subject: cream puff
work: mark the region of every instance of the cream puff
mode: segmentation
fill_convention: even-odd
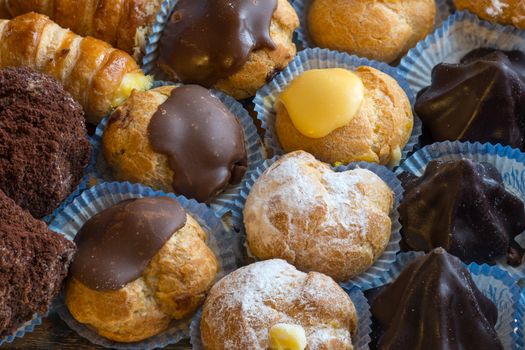
[[[525,29],[525,6],[522,0],[496,0],[498,1],[490,0],[454,0],[454,4],[458,10],[468,10],[472,12],[483,19],[496,23],[513,25],[521,29]]]
[[[248,163],[243,130],[236,116],[216,97],[208,89],[195,85],[186,85],[181,87],[169,86],[161,87],[144,92],[133,93],[131,97],[111,115],[103,134],[102,147],[104,157],[117,180],[141,183],[156,189],[184,195],[202,202],[209,202],[229,185],[237,184],[243,179]]]
[[[362,66],[353,71],[341,68],[317,69],[305,71],[284,88],[275,103],[276,116],[275,129],[280,144],[285,152],[303,150],[312,154],[321,161],[334,164],[362,161],[373,162],[385,165],[394,166],[399,163],[403,149],[407,143],[412,132],[414,120],[409,99],[404,91],[392,77],[372,67]]]
[[[65,293],[65,302],[73,317],[78,321],[92,328],[103,337],[120,342],[133,342],[140,341],[160,333],[167,329],[171,322],[191,315],[201,304],[215,280],[219,267],[217,259],[206,243],[206,234],[199,224],[181,207],[177,200],[167,197],[157,197],[126,200],[95,215],[85,223],[74,239],[79,249],[73,260]]]
[[[299,25],[298,16],[287,0],[267,0],[263,1],[241,0],[230,2],[222,0],[181,0],[177,4],[160,42],[158,66],[173,79],[186,83],[197,84],[218,89],[238,99],[250,98],[277,72],[285,68],[295,55],[296,48],[292,41],[293,32]]]
[[[279,258],[287,261],[303,271],[315,271],[323,273],[339,281],[345,281],[362,273],[372,266],[384,251],[391,237],[392,220],[389,215],[394,203],[394,193],[381,178],[369,170],[359,169],[342,172],[335,172],[326,164],[319,162],[310,154],[299,151],[285,155],[269,167],[257,180],[251,189],[246,202],[243,213],[249,252],[258,259],[266,259]]]
[[[309,34],[315,45],[321,47],[346,52],[371,59],[387,62],[393,62],[402,56],[433,30],[436,13],[436,0],[403,0],[395,1],[381,0],[377,1],[363,0],[312,0],[308,10],[307,25]]]
[[[297,270],[291,265],[282,260],[275,259],[252,264],[235,271],[225,277],[212,288],[204,305],[200,326],[202,342],[207,350],[258,349],[288,349],[292,350],[321,349],[353,350],[352,337],[356,334],[358,319],[355,306],[345,291],[327,276],[316,272],[304,273]]]

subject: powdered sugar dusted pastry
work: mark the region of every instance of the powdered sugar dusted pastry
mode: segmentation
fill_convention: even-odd
[[[357,322],[356,309],[347,294],[329,277],[316,272],[304,273],[297,270],[283,260],[276,259],[255,263],[235,271],[221,280],[212,288],[204,306],[201,322],[201,334],[203,342],[207,350],[246,349],[254,350],[279,349],[299,349],[318,350],[325,349],[352,350],[352,335],[356,332]]]
[[[339,281],[345,280],[358,275],[367,270],[383,252],[391,237],[391,221],[389,214],[393,204],[393,192],[378,176],[369,170],[359,169],[339,173],[331,170],[329,166],[316,160],[312,155],[302,151],[297,151],[284,156],[267,169],[252,187],[244,209],[244,219],[249,249],[254,256],[260,259],[282,258],[304,271],[316,271],[324,273]]]

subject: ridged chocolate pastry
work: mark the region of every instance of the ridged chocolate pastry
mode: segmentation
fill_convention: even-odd
[[[500,51],[492,49],[478,49],[469,53],[457,64],[441,63],[432,69],[432,84],[420,92],[414,108],[423,123],[427,143],[442,141],[455,140],[509,145],[516,148],[524,148],[525,116],[525,54],[519,51]]]
[[[465,262],[492,263],[506,256],[509,263],[513,265],[521,265],[523,250],[513,239],[525,230],[525,211],[524,202],[506,189],[501,176],[495,166],[487,163],[479,163],[466,159],[449,161],[433,161],[428,164],[424,174],[418,178],[405,174],[405,196],[399,208],[402,225],[403,246],[408,250],[429,251],[437,247],[442,247]]]
[[[373,317],[372,350],[434,350],[453,349],[474,350],[485,349],[498,350],[503,348],[494,327],[497,321],[498,311],[494,303],[480,292],[471,275],[460,260],[438,247],[425,256],[418,258],[407,266],[392,284],[368,292]]]

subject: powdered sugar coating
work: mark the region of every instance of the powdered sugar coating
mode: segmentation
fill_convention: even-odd
[[[207,349],[267,349],[269,344],[269,328],[278,323],[298,324],[305,329],[308,344],[307,350],[324,349],[329,343],[332,348],[352,350],[351,335],[356,330],[357,318],[354,305],[348,296],[330,277],[317,273],[304,274],[282,260],[275,259],[256,263],[242,268],[225,277],[213,287],[205,303],[201,323],[202,339]]]
[[[299,151],[287,154],[267,169],[253,186],[247,199],[244,211],[244,218],[249,248],[252,254],[260,259],[282,258],[293,264],[303,271],[316,271],[324,273],[338,280],[344,280],[358,275],[368,269],[383,252],[390,238],[392,224],[389,215],[393,205],[393,193],[384,181],[370,170],[358,169],[342,172],[335,172],[306,152]]]

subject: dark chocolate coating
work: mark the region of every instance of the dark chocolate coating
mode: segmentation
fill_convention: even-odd
[[[525,230],[525,212],[524,203],[517,197],[505,189],[501,176],[493,164],[475,162],[464,159],[451,161],[433,161],[429,163],[423,175],[418,178],[405,178],[405,196],[399,207],[402,225],[403,243],[408,250],[429,251],[437,247],[442,247],[465,262],[492,263],[508,254],[511,246],[518,247],[513,238]]]
[[[78,250],[71,267],[71,273],[74,278],[93,290],[117,290],[140,277],[150,261],[171,237],[176,232],[186,224],[186,213],[177,200],[169,197],[155,197],[126,200],[101,212],[89,219],[75,237]]]
[[[25,211],[20,207],[0,189],[0,337],[11,334],[24,323],[32,318],[35,313],[45,314],[54,298],[59,294],[63,281],[67,274],[69,265],[75,251],[74,243],[66,239],[63,235],[50,231],[44,222],[33,218],[29,212]]]
[[[461,261],[439,247],[425,256],[418,258],[404,269],[394,282],[378,291],[372,291],[371,309],[374,321],[371,350],[478,350],[483,349],[498,350],[503,348],[494,328],[497,321],[498,311],[492,301],[483,295],[476,286],[469,271],[465,268]]]
[[[30,211],[34,217],[40,218],[52,213],[76,188],[81,180],[90,156],[90,145],[86,130],[82,108],[55,78],[26,68],[5,68],[0,71],[0,188],[21,207]]]
[[[161,38],[159,63],[162,68],[169,71],[184,83],[194,83],[209,87],[215,84],[219,79],[228,77],[238,71],[247,61],[251,52],[258,49],[266,48],[273,49],[275,45],[270,36],[270,27],[272,16],[277,6],[277,0],[180,0],[175,7],[175,11]]]
[[[211,94],[209,90],[196,85],[186,85],[174,89],[169,97],[158,109],[152,118],[148,127],[149,139],[153,149],[159,153],[165,154],[169,159],[169,166],[174,171],[173,188],[175,192],[202,202],[207,202],[220,192],[229,184],[239,183],[243,177],[247,168],[247,156],[244,141],[243,131],[237,119],[226,107],[222,102]]]
[[[423,122],[425,131],[429,137],[428,142],[433,142],[451,140],[489,142],[495,144],[499,143],[517,148],[524,148],[525,112],[525,54],[519,51],[498,51],[490,49],[478,49],[465,56],[459,64],[439,64],[432,70],[432,84],[419,93],[415,106],[415,111]]]

